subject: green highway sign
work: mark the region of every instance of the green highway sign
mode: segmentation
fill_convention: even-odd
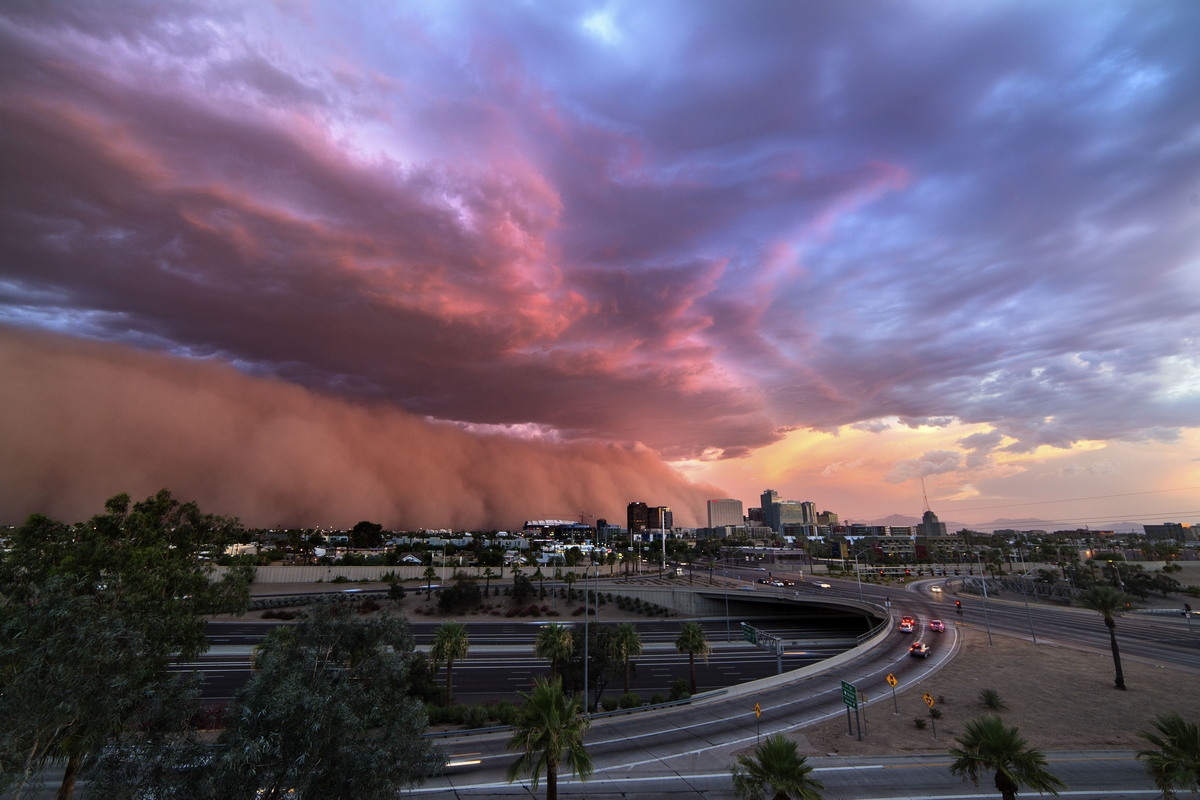
[[[841,684],[843,702],[848,708],[857,710],[858,706],[858,701],[857,690],[855,686],[843,680]]]
[[[752,644],[758,645],[758,631],[746,623],[741,623],[743,636],[746,641]]]

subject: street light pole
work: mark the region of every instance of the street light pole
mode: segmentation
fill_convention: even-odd
[[[980,580],[983,588],[982,592],[983,600],[983,609],[985,624],[989,642],[989,646],[994,646],[993,643],[987,609],[987,593],[986,576],[984,573],[983,566],[980,554],[976,553],[978,562],[981,568]]]

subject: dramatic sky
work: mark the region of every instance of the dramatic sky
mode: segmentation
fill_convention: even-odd
[[[724,2],[617,0],[161,2],[157,0],[8,0],[0,8],[0,523],[37,511],[83,517],[119,490],[143,496],[161,487],[252,523],[514,526],[526,518],[588,514],[620,520],[628,500],[672,505],[681,524],[700,522],[705,497],[737,497],[751,507],[766,487],[856,521],[923,510],[922,486],[941,517],[968,522],[1035,516],[1071,525],[1105,518],[1200,520],[1200,4],[1193,2]]]

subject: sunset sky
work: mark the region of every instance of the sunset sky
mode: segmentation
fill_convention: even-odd
[[[162,487],[253,524],[511,527],[528,518],[592,515],[622,521],[627,501],[672,505],[679,525],[702,524],[705,498],[736,497],[751,507],[765,488],[857,521],[923,511],[921,479],[939,516],[968,524],[1033,516],[1072,527],[1111,520],[1200,522],[1200,2],[720,2],[716,0],[139,2],[18,0],[0,5],[0,452],[0,525],[35,511],[81,519],[118,491],[144,496]]]

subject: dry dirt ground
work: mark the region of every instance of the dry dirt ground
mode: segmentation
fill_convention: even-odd
[[[1114,667],[1110,651],[1090,652],[995,635],[991,647],[984,632],[966,629],[963,647],[949,665],[895,696],[900,714],[895,714],[890,688],[884,683],[868,694],[863,742],[848,734],[846,715],[800,730],[795,737],[805,754],[870,755],[945,752],[968,720],[989,712],[978,700],[982,689],[995,689],[1008,708],[1000,713],[1008,724],[1017,726],[1032,745],[1045,751],[1068,750],[1136,750],[1146,745],[1136,732],[1149,729],[1149,722],[1155,715],[1177,710],[1185,719],[1200,720],[1200,667],[1186,671],[1124,658],[1122,664],[1128,691],[1114,689]],[[936,722],[936,740],[932,728],[916,729],[914,718],[930,719],[922,694],[931,694],[943,715]],[[1118,620],[1118,644],[1121,624],[1137,624],[1126,616]],[[1095,614],[1094,623],[1102,627],[1102,619]]]

